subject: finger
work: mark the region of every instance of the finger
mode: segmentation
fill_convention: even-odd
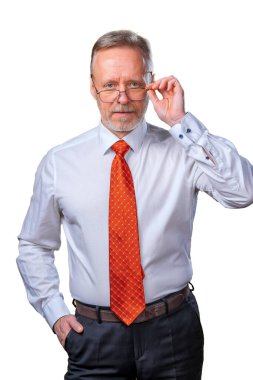
[[[166,84],[170,81],[176,80],[177,79],[173,76],[169,76],[167,77],[161,78],[153,82],[146,86],[147,90],[148,89],[158,90],[159,88],[166,87]]]
[[[163,96],[166,92],[169,93],[173,93],[175,90],[176,92],[182,90],[182,88],[178,80],[173,76],[169,76],[169,77],[162,78],[151,84],[146,87],[148,90],[150,89],[159,91]]]
[[[146,86],[147,89],[150,90],[148,89],[153,90],[158,90],[161,83],[162,79],[158,79],[160,80],[155,80],[157,81],[153,82]]]
[[[164,92],[162,91],[166,91],[169,92],[174,90],[175,89],[180,87],[180,85],[177,79],[173,77],[168,80],[165,79],[161,81],[160,85],[159,86],[159,91]]]
[[[148,95],[153,104],[154,105],[160,101],[161,100],[161,96],[160,99],[157,95],[158,92],[162,97],[164,99],[169,97],[171,91],[159,89],[155,90],[148,90]]]

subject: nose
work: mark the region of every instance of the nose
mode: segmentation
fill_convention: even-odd
[[[118,101],[117,99],[118,103],[123,104],[127,104],[129,101],[129,99],[125,91],[121,91],[119,92]]]

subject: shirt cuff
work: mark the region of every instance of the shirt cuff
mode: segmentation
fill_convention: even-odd
[[[193,144],[197,144],[203,135],[207,135],[208,131],[204,125],[195,117],[189,112],[188,112],[181,121],[180,123],[174,125],[170,130],[171,135],[185,148],[189,147]]]
[[[56,321],[63,316],[66,315],[70,314],[70,312],[63,299],[60,295],[51,299],[46,305],[43,309],[43,313],[45,318],[49,325],[52,329]]]

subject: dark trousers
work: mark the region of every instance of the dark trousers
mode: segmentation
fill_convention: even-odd
[[[133,324],[128,327],[122,323],[104,322],[93,320],[77,315],[78,321],[84,325],[84,331],[81,335],[73,331],[68,334],[65,347],[69,356],[68,365],[68,371],[65,376],[64,380],[77,380],[86,379],[93,380],[106,379],[129,380],[166,380],[200,380],[201,376],[203,360],[203,333],[199,317],[198,307],[194,296],[191,292],[182,304],[171,313],[137,324]]]

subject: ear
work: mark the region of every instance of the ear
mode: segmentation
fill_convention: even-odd
[[[95,98],[93,99],[97,99],[97,96],[93,81],[92,80],[90,77],[90,89],[91,95]]]
[[[155,78],[155,74],[153,72],[149,71],[145,74],[149,75],[146,77],[147,85],[148,85],[154,82]]]

